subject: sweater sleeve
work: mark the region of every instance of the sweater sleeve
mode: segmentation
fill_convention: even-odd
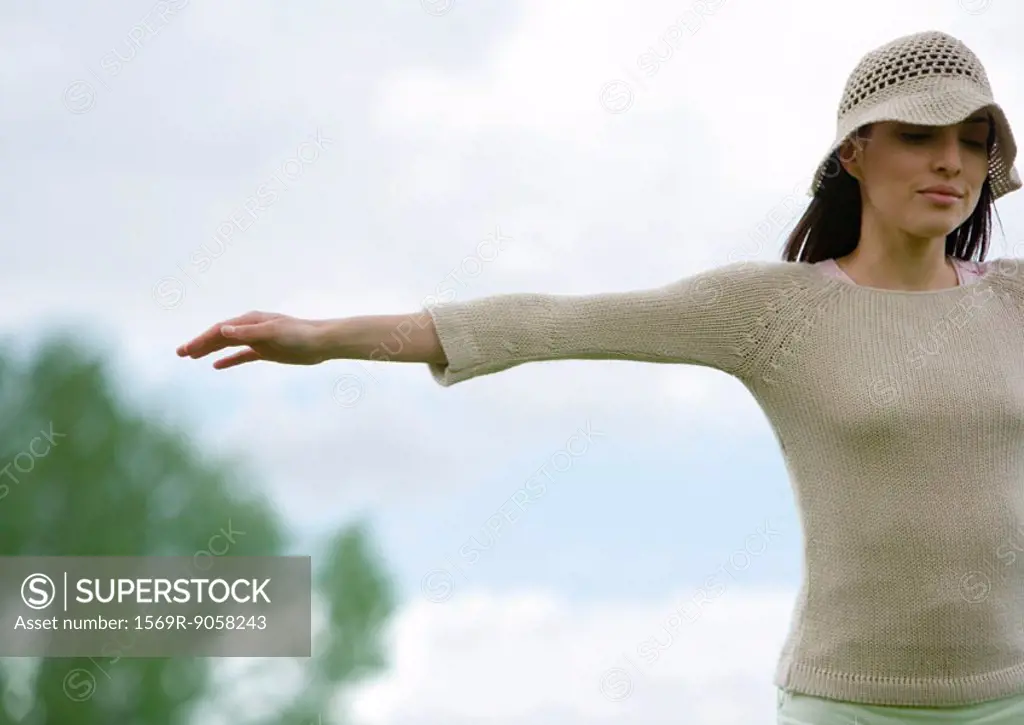
[[[448,364],[428,364],[433,378],[444,387],[473,378],[498,372],[529,362],[574,359],[611,359],[701,365],[735,375],[743,368],[757,329],[767,309],[770,292],[779,288],[779,275],[767,273],[781,263],[738,262],[702,272],[653,289],[591,295],[507,294],[441,305],[429,309]]]

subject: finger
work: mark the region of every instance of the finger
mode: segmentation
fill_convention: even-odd
[[[211,326],[197,337],[179,347],[177,352],[179,356],[190,356],[194,358],[201,357],[227,346],[227,341],[222,337],[221,329],[224,325],[243,324],[253,321],[253,316],[263,313],[250,312],[243,315],[228,319]]]
[[[219,340],[221,324],[218,324],[211,327],[193,339],[179,346],[176,351],[179,357],[185,357],[190,356],[194,358],[201,357],[215,350],[214,344]]]
[[[222,325],[221,330],[221,335],[228,340],[230,344],[243,344],[273,339],[277,334],[279,327],[276,320],[272,320],[255,324],[239,325]]]
[[[263,359],[253,349],[247,349],[235,353],[227,357],[215,361],[213,365],[214,369],[224,369],[251,362]]]
[[[263,321],[268,317],[268,313],[253,311],[215,324],[193,339],[177,348],[177,354],[181,357],[189,356],[193,358],[202,357],[236,343],[230,342],[222,335],[221,328],[225,325],[243,325]]]

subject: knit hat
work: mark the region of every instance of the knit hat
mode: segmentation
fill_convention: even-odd
[[[813,197],[826,175],[832,177],[839,173],[833,155],[843,142],[860,127],[874,122],[891,121],[921,125],[951,125],[960,123],[982,108],[988,109],[995,126],[995,142],[989,160],[989,179],[994,199],[1022,187],[1021,180],[1015,168],[1016,144],[1009,124],[1002,109],[994,100],[987,75],[978,58],[963,42],[942,32],[928,31],[898,38],[868,53],[861,60],[848,78],[838,110],[836,136],[832,146],[817,168],[809,193]]]

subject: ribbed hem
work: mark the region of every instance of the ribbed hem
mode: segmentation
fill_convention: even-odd
[[[428,363],[429,370],[435,381],[446,388],[476,375],[483,359],[475,338],[472,333],[473,329],[462,314],[463,306],[450,304],[425,309],[431,315],[438,337],[447,359],[447,364]]]
[[[862,704],[921,707],[952,707],[969,705],[1024,694],[1024,663],[999,671],[982,675],[949,679],[927,678],[892,678],[831,672],[798,664],[789,665],[783,660],[778,664],[774,684],[783,689],[805,695]]]

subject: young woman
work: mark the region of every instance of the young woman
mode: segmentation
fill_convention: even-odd
[[[314,321],[255,311],[218,324],[177,350],[180,356],[200,358],[232,346],[243,349],[213,364],[219,370],[258,360],[292,364],[316,364],[333,358],[426,363],[437,382],[447,386],[530,362],[566,359],[620,359],[711,366],[741,379],[765,412],[787,460],[805,534],[805,573],[774,680],[779,689],[778,723],[825,725],[920,723],[1008,725],[1024,723],[1024,563],[1013,552],[1024,551],[1024,268],[1013,258],[986,262],[993,200],[1019,188],[1014,137],[978,59],[962,42],[941,32],[926,32],[900,38],[867,54],[852,72],[840,104],[836,140],[816,171],[810,204],[785,246],[782,260],[730,264],[650,290],[587,296],[511,294],[443,305],[411,314]]]

